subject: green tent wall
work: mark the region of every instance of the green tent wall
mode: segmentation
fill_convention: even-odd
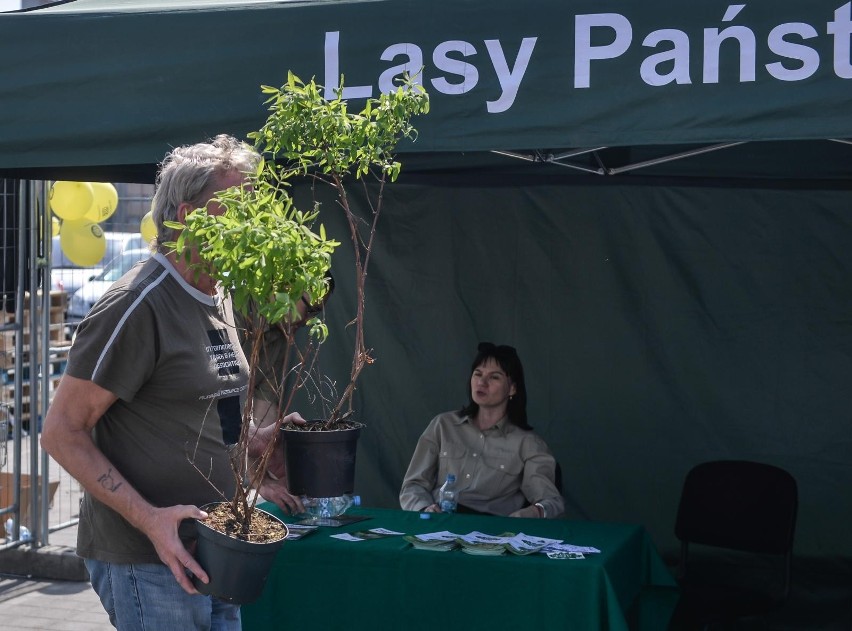
[[[516,345],[527,370],[531,422],[548,441],[562,465],[569,517],[644,522],[664,553],[674,553],[673,522],[681,481],[692,464],[714,458],[751,458],[784,466],[800,481],[801,509],[795,549],[799,556],[847,562],[852,556],[845,526],[852,516],[848,383],[852,374],[852,220],[850,216],[850,2],[767,0],[738,5],[708,0],[696,3],[536,0],[519,5],[475,0],[423,3],[410,0],[261,2],[79,0],[40,11],[0,15],[0,169],[4,176],[149,181],[168,147],[225,132],[243,135],[264,119],[260,84],[281,84],[289,71],[321,81],[344,72],[346,88],[374,92],[406,63],[422,72],[434,109],[420,121],[418,142],[400,147],[405,173],[389,190],[370,277],[368,340],[377,360],[364,374],[357,405],[368,425],[359,448],[358,490],[368,505],[395,506],[398,488],[418,435],[435,413],[463,405],[470,358],[479,339]],[[329,310],[332,340],[346,340],[352,300],[343,247],[335,268],[340,281]],[[343,380],[349,355],[346,344],[330,341],[323,354],[327,369]],[[330,202],[321,215],[331,233],[344,234]]]
[[[371,428],[363,434],[357,481],[368,501],[394,506],[400,480],[419,434],[435,413],[463,406],[470,360],[479,339],[516,345],[525,364],[531,422],[548,441],[562,466],[569,517],[643,522],[666,553],[675,552],[672,530],[680,485],[688,469],[697,462],[719,458],[742,458],[774,463],[791,471],[799,481],[802,500],[796,548],[800,555],[840,560],[852,552],[843,535],[852,504],[844,490],[850,483],[847,382],[852,371],[852,308],[849,191],[763,188],[734,189],[704,185],[566,183],[558,178],[505,177],[484,170],[475,174],[410,175],[390,189],[370,278],[368,341],[377,360],[364,375],[357,404]],[[353,297],[342,268],[341,280],[329,310],[338,325]],[[331,342],[324,351],[326,361],[345,368],[348,348]],[[345,238],[337,217],[325,215],[326,227]]]

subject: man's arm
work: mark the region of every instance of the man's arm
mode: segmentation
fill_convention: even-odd
[[[178,528],[182,520],[190,518],[203,518],[207,515],[196,506],[182,505],[160,508],[153,506],[138,493],[94,443],[90,432],[105,412],[117,399],[114,394],[91,381],[75,378],[65,373],[62,378],[44,422],[41,438],[41,446],[94,497],[117,512],[149,538],[162,562],[169,567],[181,587],[189,593],[198,593],[184,570],[186,568],[206,583],[209,578],[185,547],[178,536]]]

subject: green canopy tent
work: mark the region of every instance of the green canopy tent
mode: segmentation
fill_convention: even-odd
[[[435,103],[432,114],[421,122],[420,140],[402,151],[464,153],[497,150],[569,165],[571,153],[604,147],[641,147],[693,143],[703,148],[763,140],[842,139],[847,131],[850,10],[838,0],[762,2],[736,6],[710,0],[673,10],[668,2],[535,1],[520,12],[514,4],[476,1],[425,3],[408,0],[249,1],[195,0],[78,0],[39,10],[2,15],[2,88],[4,115],[0,121],[0,167],[8,172],[20,169],[154,165],[169,146],[226,129],[237,135],[256,128],[263,117],[260,83],[280,85],[289,69],[306,79],[313,76],[331,92],[345,74],[344,96],[356,99],[389,87],[401,71],[419,72]],[[604,160],[604,169],[627,166],[622,159]]]
[[[676,549],[672,530],[680,484],[693,463],[716,458],[750,458],[784,466],[800,481],[801,507],[796,546],[799,556],[844,561],[852,556],[845,525],[852,515],[848,385],[852,372],[852,260],[850,4],[840,0],[672,3],[661,0],[535,0],[524,4],[477,1],[345,0],[274,2],[80,0],[37,11],[0,15],[0,173],[9,178],[150,181],[168,147],[226,132],[242,136],[265,118],[260,84],[281,85],[288,70],[334,89],[342,73],[347,97],[354,101],[387,88],[404,71],[418,72],[432,99],[432,113],[420,120],[418,141],[399,147],[404,176],[390,190],[370,277],[368,341],[378,362],[363,377],[357,404],[369,428],[362,441],[357,484],[366,504],[392,506],[417,437],[433,414],[464,404],[468,365],[478,340],[514,344],[526,365],[532,425],[548,440],[562,466],[569,516],[644,522],[664,553]],[[345,336],[347,282],[341,282],[329,312],[334,335]],[[330,342],[323,357],[330,372],[346,370],[347,347]],[[331,230],[341,229],[332,211],[322,213]]]

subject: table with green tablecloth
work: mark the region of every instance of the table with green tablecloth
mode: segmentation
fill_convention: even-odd
[[[360,507],[351,509],[346,515],[363,515],[371,518],[340,527],[322,527],[300,540],[284,542],[260,600],[242,607],[243,631],[278,629],[427,629],[552,629],[628,631],[627,614],[644,586],[675,584],[642,525],[583,521],[522,519],[462,514],[434,514],[423,520],[418,512]],[[416,549],[400,536],[354,541],[337,540],[330,535],[381,528],[411,535],[442,531],[462,534],[477,531],[495,536],[508,532],[558,539],[566,543],[597,548],[600,554],[588,554],[582,559],[552,559],[540,552],[528,555],[474,556],[457,549],[446,552]],[[262,507],[279,516],[283,514],[269,503]]]

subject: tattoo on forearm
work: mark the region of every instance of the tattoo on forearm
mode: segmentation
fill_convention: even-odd
[[[122,482],[113,479],[112,469],[110,468],[108,472],[98,478],[98,481],[103,488],[111,492],[115,492],[122,484]]]

